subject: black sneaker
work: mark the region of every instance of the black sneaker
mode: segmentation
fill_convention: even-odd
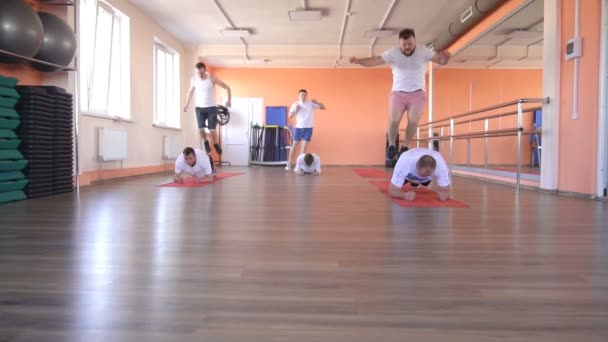
[[[399,152],[399,155],[403,154],[403,153],[408,151],[410,149],[406,146],[402,146]]]
[[[211,153],[211,150],[210,145],[208,141],[205,141],[204,144],[204,146],[206,153]]]
[[[208,155],[210,163],[212,170],[212,174],[215,175],[217,174],[217,170],[215,166],[215,163],[211,155],[211,154],[208,153]]]
[[[222,154],[222,149],[219,144],[214,144],[214,147],[217,153],[220,155]]]
[[[395,157],[396,153],[396,149],[395,146],[390,145],[387,150],[386,155],[386,163],[385,163],[387,167],[394,167],[394,166],[396,163]]]

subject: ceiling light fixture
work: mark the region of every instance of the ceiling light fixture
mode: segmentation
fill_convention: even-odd
[[[321,20],[322,16],[322,11],[320,10],[291,10],[287,13],[289,13],[289,17],[291,21],[302,21]]]
[[[223,29],[225,30],[220,30],[220,33],[225,37],[241,38],[250,36],[250,31],[247,29]]]

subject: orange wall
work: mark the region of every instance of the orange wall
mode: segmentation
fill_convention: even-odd
[[[383,163],[385,148],[385,138],[388,113],[388,96],[392,83],[392,76],[389,68],[359,69],[261,69],[215,68],[213,74],[230,85],[234,97],[263,97],[265,106],[289,106],[298,99],[298,89],[307,88],[310,97],[324,103],[328,109],[324,111],[315,111],[315,130],[309,150],[319,154],[325,164],[344,165],[377,165]]]
[[[534,69],[517,70],[507,69],[436,69],[434,73],[434,121],[462,113],[522,98],[542,97],[542,70]],[[489,149],[488,164],[516,164],[516,137],[505,137],[503,138],[491,138],[488,143]],[[483,139],[473,139],[471,143],[471,164],[480,165],[484,164],[484,148]],[[510,128],[517,127],[517,116],[511,116],[500,119],[489,120],[489,130]],[[457,140],[454,144],[454,163],[463,164],[467,162],[467,140]],[[484,130],[484,121],[454,126],[456,134],[462,134]],[[529,136],[524,136],[522,150],[522,163],[529,164],[531,160],[531,151],[528,146]],[[517,110],[517,105],[471,117],[476,118],[488,115],[509,112]],[[532,129],[533,115],[524,113],[524,124],[527,130]],[[449,158],[449,143],[445,142],[441,147],[445,157]],[[427,113],[420,122],[427,122]],[[464,121],[468,117],[464,117],[456,121]],[[449,130],[446,126],[444,134],[448,134]],[[440,129],[434,129],[435,133],[439,133]],[[534,107],[539,105],[533,105],[525,107]]]
[[[234,97],[262,97],[267,106],[288,105],[297,100],[297,89],[306,88],[311,98],[315,98],[327,105],[327,111],[317,111],[315,117],[315,131],[310,150],[318,153],[326,164],[351,165],[374,165],[383,163],[385,137],[388,114],[388,96],[392,82],[392,77],[389,69],[244,69],[216,68],[213,74],[228,83],[232,87]],[[437,69],[435,73],[435,115],[436,119],[523,97],[542,97],[542,70]],[[490,164],[514,164],[516,160],[516,138],[495,138],[490,144]],[[483,145],[481,140],[473,141],[471,151],[473,164],[483,164]],[[462,163],[466,162],[466,142],[460,141],[455,144],[455,162]],[[516,117],[491,122],[490,129],[516,127]],[[523,163],[529,163],[530,157],[526,136],[523,149]],[[469,91],[473,82],[472,107],[469,106]],[[457,133],[468,131],[468,124],[458,128]],[[483,122],[473,126],[473,130],[483,130]],[[527,120],[531,127],[532,117],[528,115]],[[408,122],[404,119],[401,125],[403,129]],[[447,142],[442,148],[447,152],[448,146]],[[421,122],[428,121],[426,113]],[[402,139],[405,132],[400,132]]]
[[[598,106],[599,86],[598,81],[600,58],[599,49],[600,45],[601,1],[597,0],[583,0],[581,4],[580,34],[583,38],[583,55],[580,59],[579,98],[579,120],[571,120],[572,109],[574,61],[561,61],[560,100],[560,117],[559,176],[558,184],[559,190],[590,194],[595,193],[597,165],[598,119]],[[566,41],[574,35],[574,1],[562,1],[562,19],[561,40],[562,52],[565,53]]]
[[[8,77],[14,77],[19,79],[19,85],[42,85],[43,79],[43,74],[25,64],[14,65],[0,64],[0,75]]]

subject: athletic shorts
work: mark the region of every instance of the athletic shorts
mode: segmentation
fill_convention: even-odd
[[[309,142],[311,141],[311,139],[313,132],[313,128],[296,128],[295,130],[295,134],[293,140],[295,141],[299,141],[303,140]]]
[[[393,91],[390,95],[390,99],[389,104],[391,113],[395,112],[402,113],[406,111],[417,111],[421,113],[424,111],[427,100],[427,97],[424,91],[407,92]]]
[[[195,112],[196,110],[196,115],[199,129],[207,128],[212,129],[216,129],[217,123],[217,116],[218,110],[216,106],[212,107],[196,107]]]

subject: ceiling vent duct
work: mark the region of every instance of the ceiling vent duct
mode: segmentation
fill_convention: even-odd
[[[444,50],[468,30],[479,22],[500,5],[506,1],[504,0],[473,0],[470,6],[458,17],[433,41],[432,46],[438,51]]]

